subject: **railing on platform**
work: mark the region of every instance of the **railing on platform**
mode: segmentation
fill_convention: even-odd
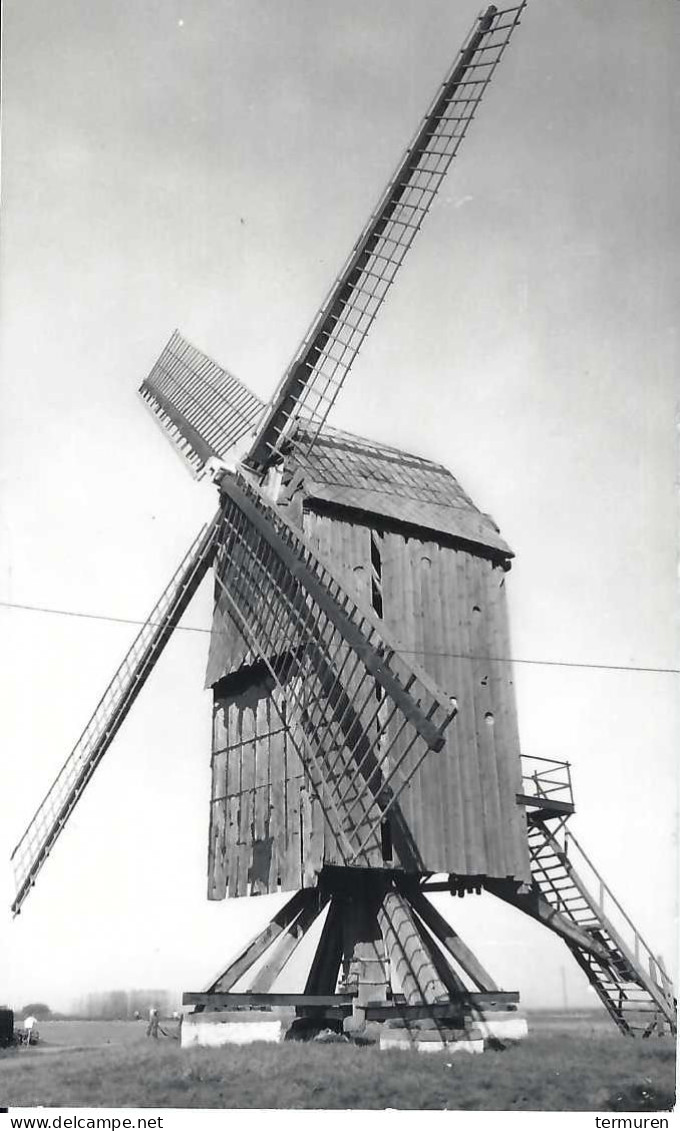
[[[542,757],[521,755],[522,775],[522,789],[525,796],[550,802],[557,801],[574,806],[570,763]]]

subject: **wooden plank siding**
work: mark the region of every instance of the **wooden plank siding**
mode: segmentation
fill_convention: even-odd
[[[331,520],[307,510],[303,517],[303,529],[321,555],[325,557],[341,575],[350,593],[370,602],[371,588],[371,566],[370,557],[371,535],[370,528],[359,522]],[[347,804],[351,805],[359,796],[360,780],[350,785],[355,762],[343,740],[342,730],[339,726],[334,734],[336,772],[344,774],[348,782]],[[363,673],[347,646],[343,646],[333,663],[343,671],[343,686],[351,703],[355,697]],[[325,826],[325,863],[343,865],[343,856],[330,828]],[[368,854],[368,861],[376,866],[383,866],[382,856],[375,850]],[[361,828],[360,818],[357,826]]]
[[[386,622],[402,638],[405,647],[458,703],[459,713],[448,735],[446,749],[425,759],[411,784],[409,804],[403,807],[429,870],[473,874],[528,876],[528,861],[524,815],[515,802],[520,779],[519,743],[510,664],[489,657],[508,657],[503,567],[470,551],[392,532],[384,536],[383,589]],[[417,610],[411,598],[414,590],[417,595]]]
[[[524,811],[515,803],[521,782],[518,727],[511,666],[505,579],[508,557],[435,532],[401,526],[395,519],[334,510],[325,503],[319,513],[309,500],[302,515],[302,528],[334,570],[341,573],[349,591],[376,607],[376,562],[383,618],[409,659],[416,660],[459,705],[442,751],[429,753],[400,796],[398,810],[389,819],[394,858],[384,859],[379,848],[370,856],[369,866],[497,878],[509,876],[526,880],[530,877]],[[208,863],[208,896],[213,899],[313,886],[323,865],[343,865],[343,855],[308,781],[285,724],[285,704],[219,605],[216,609],[208,678],[214,688],[212,787]],[[354,761],[343,740],[343,722],[323,737],[339,773],[350,779]],[[358,683],[351,655],[342,674],[350,705]],[[380,531],[371,558],[371,529]],[[348,804],[356,794],[353,786],[347,794]],[[338,652],[334,664],[342,664],[344,656]]]

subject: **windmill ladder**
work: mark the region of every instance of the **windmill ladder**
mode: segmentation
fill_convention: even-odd
[[[12,855],[17,885],[17,894],[11,908],[16,916],[77,801],[133,704],[210,565],[213,557],[220,516],[219,512],[201,531],[184,558],[142,628],[99,702],[91,718],[40,805]]]
[[[557,912],[568,919],[608,952],[607,959],[565,937],[566,944],[610,1015],[623,1033],[629,1036],[647,1036],[654,1031],[676,1030],[676,1003],[669,977],[570,831],[551,831],[542,819],[534,817],[529,826],[529,846],[533,884]]]

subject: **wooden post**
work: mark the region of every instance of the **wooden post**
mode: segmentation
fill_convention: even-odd
[[[385,949],[377,917],[380,895],[367,889],[368,885],[362,884],[355,896],[346,896],[343,900],[343,964],[348,983],[357,988],[357,995],[353,1003],[353,1019],[355,1028],[362,1026],[365,1020],[366,1005],[386,1002],[388,983],[385,957]]]

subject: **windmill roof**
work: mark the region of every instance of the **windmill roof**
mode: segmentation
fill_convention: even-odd
[[[394,521],[421,533],[449,536],[478,546],[506,559],[514,555],[490,516],[479,511],[455,478],[445,467],[427,459],[347,433],[325,427],[309,452],[304,447],[305,435],[299,427],[293,437],[295,442],[284,464],[283,493],[279,501],[301,496],[304,506],[324,504],[357,512],[357,517],[368,515]],[[245,663],[253,663],[257,658],[217,596],[205,686],[212,686],[224,675]]]
[[[292,487],[301,490],[305,503],[320,502],[357,510],[477,544],[510,557],[512,553],[491,516],[480,511],[449,470],[438,463],[351,434],[325,428],[308,453],[302,445],[294,447]],[[303,439],[299,429],[295,439]]]

